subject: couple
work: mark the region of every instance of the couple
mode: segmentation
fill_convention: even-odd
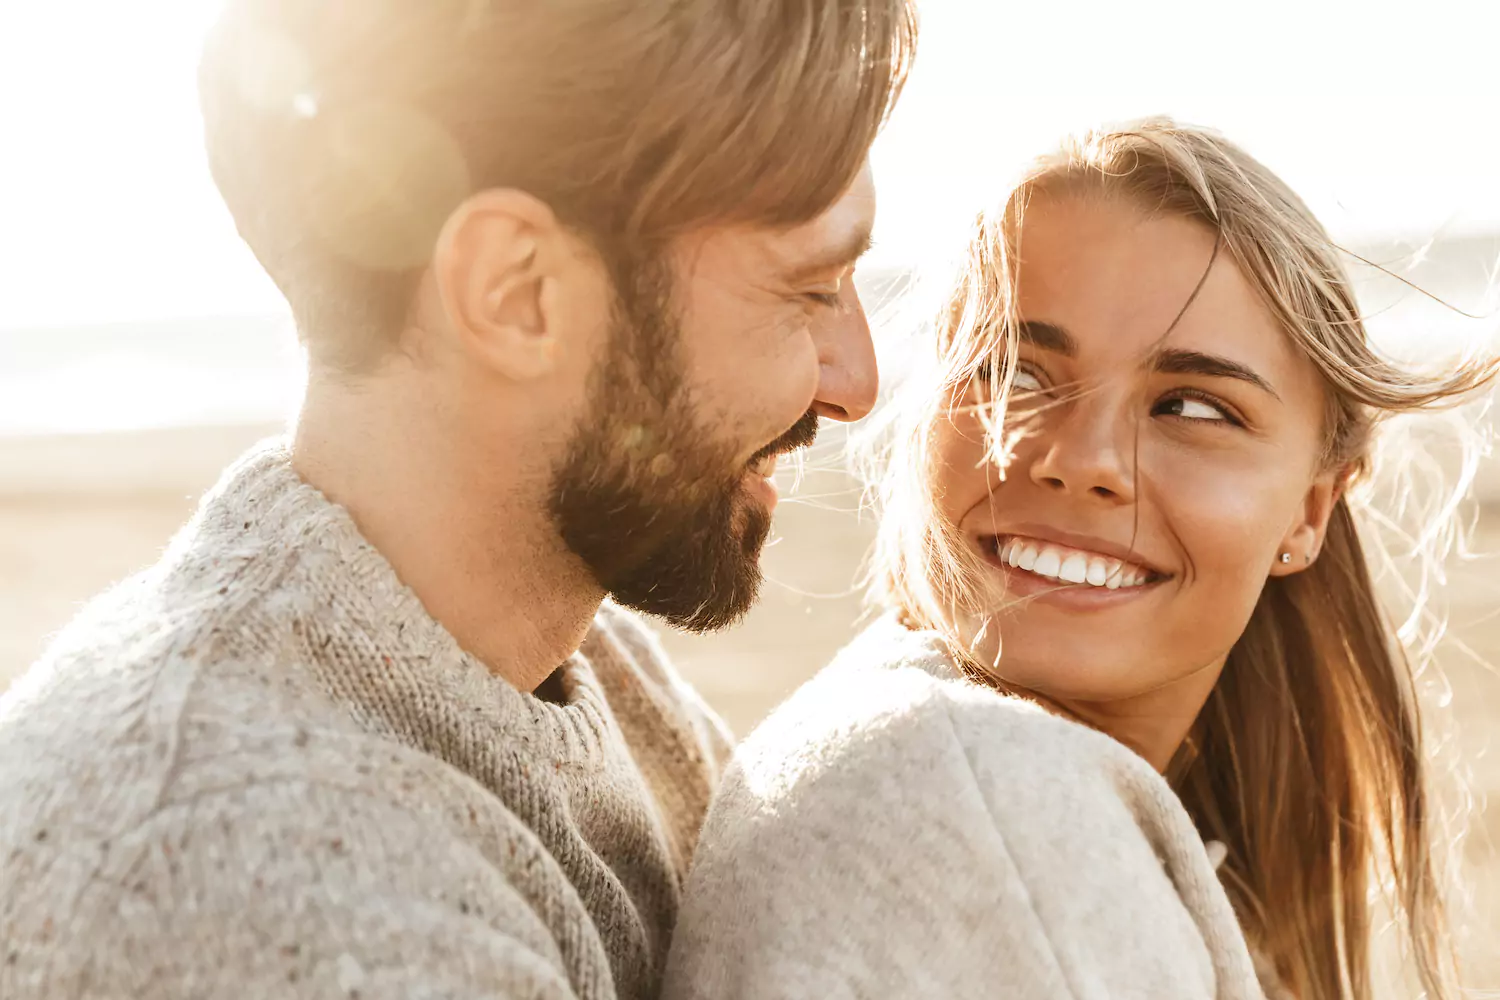
[[[819,419],[861,419],[876,401],[875,354],[850,275],[874,224],[868,149],[901,88],[916,38],[908,0],[736,5],[724,1],[337,5],[232,0],[210,42],[201,79],[212,170],[242,234],[290,301],[310,357],[309,386],[294,436],[257,448],[228,471],[157,565],[91,604],[0,702],[0,996],[39,997],[683,998],[718,997],[1370,997],[1371,881],[1383,863],[1430,995],[1451,996],[1411,674],[1375,598],[1346,488],[1365,471],[1378,418],[1455,398],[1491,378],[1494,364],[1420,376],[1386,365],[1368,346],[1351,289],[1328,238],[1287,186],[1217,134],[1157,120],[1092,134],[1045,159],[975,228],[967,259],[890,416],[876,595],[888,613],[735,751],[718,719],[674,673],[636,611],[699,632],[731,624],[755,601],[777,456],[811,443]]]

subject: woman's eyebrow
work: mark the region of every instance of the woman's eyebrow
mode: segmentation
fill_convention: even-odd
[[[1224,357],[1182,348],[1164,347],[1153,352],[1148,359],[1148,366],[1154,371],[1166,374],[1185,374],[1234,379],[1256,386],[1279,400],[1281,398],[1268,381],[1248,366]],[[1077,356],[1077,340],[1063,327],[1050,321],[1022,321],[1018,325],[1021,342],[1068,357]]]
[[[1247,366],[1223,357],[1192,350],[1166,347],[1155,351],[1150,360],[1150,367],[1156,372],[1174,374],[1186,374],[1235,379],[1256,386],[1279,400],[1280,396],[1266,379]]]
[[[1023,342],[1039,348],[1070,357],[1076,355],[1076,341],[1066,329],[1059,325],[1050,322],[1021,320],[1018,325],[1019,338]]]

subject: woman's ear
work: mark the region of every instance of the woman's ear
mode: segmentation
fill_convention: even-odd
[[[559,263],[563,231],[550,208],[533,196],[517,190],[497,189],[475,194],[451,214],[440,235],[430,267],[446,323],[465,351],[506,378],[519,381],[543,377],[553,372],[563,332],[546,306],[545,285],[553,276],[548,270]]]
[[[1337,504],[1343,497],[1350,470],[1342,467],[1321,474],[1313,481],[1304,498],[1297,520],[1291,525],[1281,541],[1270,571],[1270,576],[1283,577],[1303,571],[1315,561],[1321,551],[1329,520]]]

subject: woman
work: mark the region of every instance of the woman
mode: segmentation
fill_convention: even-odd
[[[667,997],[1262,997],[1369,999],[1375,880],[1388,880],[1428,996],[1453,995],[1412,674],[1374,593],[1348,488],[1366,475],[1379,418],[1454,400],[1492,381],[1496,363],[1458,365],[1432,376],[1397,369],[1372,351],[1337,250],[1300,200],[1262,165],[1214,133],[1153,119],[1072,142],[1040,164],[979,229],[936,338],[932,370],[907,399],[884,484],[876,592],[889,612],[746,741],[706,823],[671,958]]]

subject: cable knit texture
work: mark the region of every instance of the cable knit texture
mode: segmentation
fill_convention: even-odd
[[[546,703],[495,678],[432,619],[342,509],[297,478],[283,442],[270,442],[231,468],[157,565],[92,603],[0,701],[0,998],[19,1000],[89,997],[644,998],[656,997],[684,874],[728,742],[718,721],[666,665],[652,634],[625,611],[605,604],[580,651],[561,668],[565,704]]]
[[[1262,994],[1241,930],[1203,842],[1170,787],[1143,760],[1107,736],[964,680],[933,633],[913,633],[888,618],[870,628],[741,745],[709,812],[671,952],[664,995],[669,1000],[769,1000],[773,998],[976,998],[1109,1000],[1260,1000]]]

